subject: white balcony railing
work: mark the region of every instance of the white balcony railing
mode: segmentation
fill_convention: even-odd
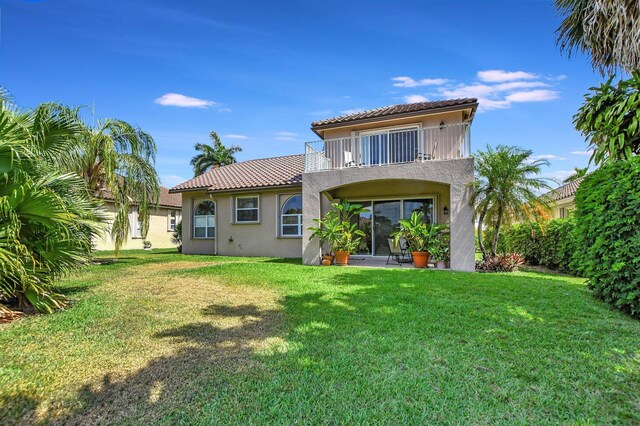
[[[349,137],[316,141],[306,143],[305,152],[305,172],[340,169],[352,167],[365,167],[414,162],[421,162],[469,157],[471,153],[470,144],[470,123],[455,124],[422,128],[365,132]]]

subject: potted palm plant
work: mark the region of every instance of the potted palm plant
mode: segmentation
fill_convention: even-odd
[[[414,267],[419,268],[427,268],[430,255],[429,250],[433,240],[437,234],[444,227],[432,224],[426,224],[423,220],[423,214],[419,211],[414,211],[409,220],[403,219],[399,221],[400,229],[391,235],[395,239],[395,243],[399,245],[400,239],[404,239],[407,243],[408,249],[411,253],[414,261]]]
[[[357,223],[351,223],[352,217],[358,214],[362,211],[362,206],[358,204],[351,204],[344,200],[340,203],[332,203],[333,209],[325,214],[324,218],[320,219],[313,219],[319,225],[308,229],[312,231],[311,238],[317,237],[321,245],[328,244],[329,254],[323,255],[323,264],[325,264],[325,260],[333,259],[334,254],[336,265],[347,265],[350,254],[355,252],[360,245],[362,237],[366,235],[359,229]]]

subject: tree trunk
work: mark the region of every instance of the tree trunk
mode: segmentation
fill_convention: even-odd
[[[494,235],[492,243],[491,252],[492,256],[496,256],[498,242],[502,218],[503,216],[503,210],[501,204],[498,208],[498,213],[497,220],[494,226]]]
[[[477,234],[479,247],[482,253],[483,259],[487,260],[487,255],[483,240],[482,230],[484,218],[486,214],[486,208],[483,208],[478,218]]]

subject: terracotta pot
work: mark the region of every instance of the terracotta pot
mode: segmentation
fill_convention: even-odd
[[[436,267],[439,269],[446,269],[447,267],[446,262],[444,261],[437,261],[436,263]]]
[[[427,252],[412,252],[413,261],[415,269],[416,268],[427,268],[428,266],[429,258],[430,254]]]
[[[335,254],[335,259],[336,265],[344,266],[349,264],[349,252],[347,251],[336,251]]]
[[[333,255],[325,254],[326,255],[322,255],[322,264],[326,266],[333,264],[334,258],[334,256]],[[324,262],[326,261],[327,263]]]

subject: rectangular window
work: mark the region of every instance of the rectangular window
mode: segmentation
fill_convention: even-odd
[[[235,202],[235,223],[255,223],[259,222],[259,196],[249,196],[247,197],[236,197]]]
[[[168,231],[174,231],[177,223],[177,211],[173,210],[172,210],[168,212]]]
[[[561,207],[559,210],[559,217],[561,218],[565,218],[567,217],[566,213],[565,208]]]

